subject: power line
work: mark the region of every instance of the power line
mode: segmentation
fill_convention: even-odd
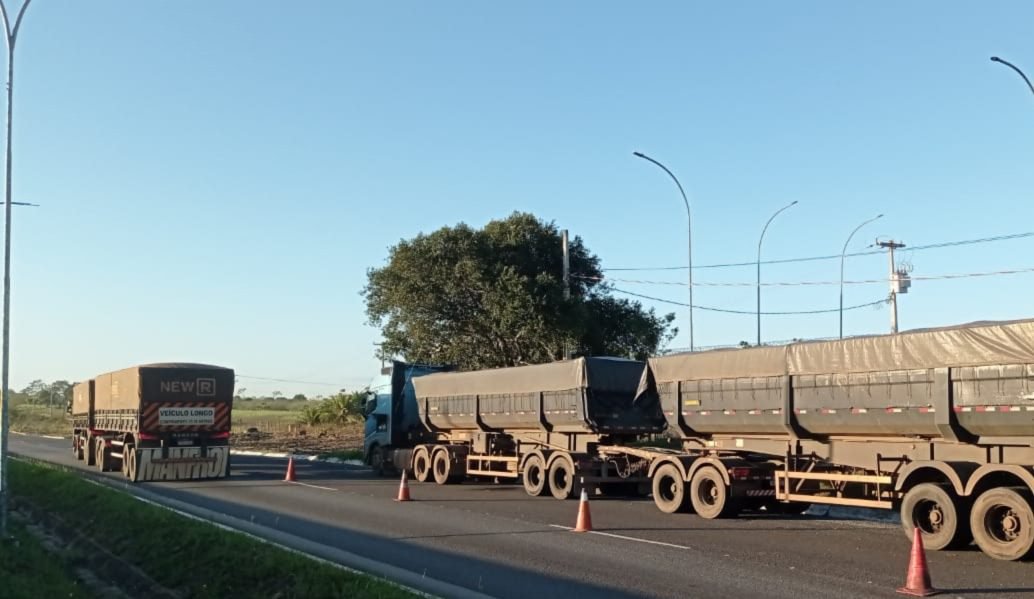
[[[1034,272],[1034,268],[1017,269],[922,276],[909,276],[913,280],[941,280],[997,276],[1029,273]],[[589,280],[639,284],[678,286],[684,286],[688,283],[681,282],[629,279],[591,276],[583,275],[571,275],[572,277]],[[802,286],[831,286],[840,285],[841,281],[798,281],[796,282],[765,282],[759,285],[764,286],[783,287]],[[705,282],[694,282],[694,287],[757,287],[757,282],[739,282],[727,283]],[[846,285],[879,284],[888,284],[890,279],[865,279],[867,280],[842,281]]]
[[[347,386],[342,384],[336,383],[319,382],[287,379],[262,377],[237,374],[236,376],[240,378],[273,382],[318,385],[335,387],[339,388],[343,388]]]
[[[914,246],[909,249],[913,251],[944,248],[1025,238],[1034,237],[1034,232],[1026,232],[975,239],[944,242]],[[761,261],[761,264],[780,264],[839,259],[840,254],[830,255],[782,259]],[[686,270],[688,266],[670,266],[668,267],[644,267],[604,268],[603,271],[649,271]],[[692,269],[712,269],[734,267],[754,266],[758,264],[757,260],[748,262],[699,265],[694,265]],[[882,250],[865,251],[845,254],[845,257],[853,257],[883,254]]]
[[[761,312],[762,315],[802,315],[819,314],[839,312],[841,308],[828,309],[797,311],[789,311]],[[682,306],[688,306],[688,304],[681,302],[646,295],[615,288],[611,290],[628,295],[659,302]],[[756,315],[758,311],[752,311],[736,310],[694,305],[694,309],[723,313],[750,315]],[[843,308],[844,311],[853,310],[876,306],[887,303],[889,299],[883,299],[876,301]]]

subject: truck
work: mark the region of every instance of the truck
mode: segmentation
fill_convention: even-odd
[[[145,364],[101,374],[73,386],[70,410],[72,418],[72,451],[76,459],[105,472],[120,471],[130,482],[210,479],[228,477],[230,472],[230,449],[229,444],[235,377],[234,369],[214,365],[178,362]]]
[[[643,362],[593,358],[529,367],[456,373],[425,373],[407,380],[412,389],[402,409],[411,424],[412,436],[395,451],[395,465],[412,470],[415,479],[449,485],[470,475],[519,479],[529,494],[569,499],[577,486],[645,492],[663,513],[694,513],[701,518],[732,518],[747,510],[798,514],[815,504],[897,511],[908,539],[918,529],[928,550],[945,550],[974,543],[990,558],[1012,561],[1031,556],[1034,537],[1034,319],[974,323],[828,341],[801,341],[783,345],[709,350],[652,357]],[[675,442],[665,448],[641,442],[661,431]],[[381,414],[386,421],[401,413]]]
[[[629,468],[627,461],[621,457],[601,459],[596,450],[597,446],[630,443],[663,430],[665,422],[658,405],[632,404],[645,362],[611,357],[581,357],[552,363],[456,373],[448,366],[424,366],[393,362],[391,392],[379,394],[368,402],[365,449],[367,462],[379,471],[386,467],[411,471],[416,481],[453,484],[469,478],[522,482],[529,494],[571,498],[584,486],[613,493],[633,492],[648,481],[643,473]]]
[[[890,334],[650,357],[640,379],[635,401],[659,402],[670,432],[683,442],[680,452],[615,446],[597,448],[602,456],[639,457],[650,478],[654,503],[664,513],[691,511],[705,518],[733,517],[743,510],[765,505],[793,512],[815,503],[899,511],[902,527],[909,538],[918,527],[926,549],[941,550],[975,543],[988,557],[1014,561],[1031,555],[1034,536],[1034,319],[1002,322],[983,322]]]

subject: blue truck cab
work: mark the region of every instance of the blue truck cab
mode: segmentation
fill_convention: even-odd
[[[410,364],[400,361],[393,361],[391,365],[382,369],[382,378],[374,385],[365,405],[364,446],[364,462],[380,475],[390,470],[408,469],[412,447],[429,440],[429,432],[421,422],[412,379],[427,374],[452,370],[449,366]]]

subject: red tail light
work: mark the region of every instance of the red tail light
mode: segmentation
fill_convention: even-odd
[[[222,433],[217,433],[210,435],[210,438],[215,439],[227,439],[231,436],[229,432],[220,432]]]
[[[735,479],[745,479],[749,478],[752,474],[752,469],[748,467],[734,467],[729,469],[730,478]]]
[[[137,433],[137,438],[140,440],[158,440],[160,436],[139,432],[141,433]]]

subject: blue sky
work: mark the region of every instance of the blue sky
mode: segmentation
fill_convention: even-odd
[[[360,291],[368,268],[381,265],[396,241],[462,221],[476,226],[518,210],[530,211],[582,237],[607,267],[685,266],[686,212],[670,178],[631,152],[644,151],[675,171],[692,197],[695,265],[754,260],[760,229],[775,209],[798,200],[770,226],[762,253],[766,260],[838,253],[854,226],[879,212],[887,215],[855,235],[850,250],[864,249],[877,235],[915,245],[1034,231],[1034,97],[1014,72],[988,60],[998,54],[1034,75],[1034,5],[1028,2],[792,3],[615,2],[523,3],[166,2],[35,0],[26,17],[16,53],[14,199],[42,205],[15,209],[12,297],[12,385],[19,388],[33,379],[79,378],[145,361],[194,360],[233,366],[242,375],[330,383],[322,385],[241,379],[248,392],[318,393],[362,385],[375,376],[377,331],[367,326]],[[1016,276],[916,282],[900,303],[901,329],[989,319],[1029,318],[1034,273]],[[903,253],[917,276],[1034,267],[1028,239]],[[695,312],[695,343],[701,347],[755,339],[755,317]],[[836,308],[838,287],[764,288],[762,310],[785,311]],[[767,340],[837,335],[837,314],[764,317],[762,335]],[[764,281],[837,280],[838,260],[763,267]],[[754,287],[698,287],[695,304],[754,311]],[[886,308],[849,311],[844,323],[848,334],[888,331]],[[848,259],[849,280],[886,277],[885,255]],[[695,270],[696,282],[753,282],[754,267]],[[616,282],[627,290],[685,302],[685,287]],[[879,300],[888,290],[884,284],[848,286],[847,305]],[[683,282],[686,271],[609,272],[628,279]],[[675,313],[683,330],[672,346],[688,347],[683,307],[644,302]]]

